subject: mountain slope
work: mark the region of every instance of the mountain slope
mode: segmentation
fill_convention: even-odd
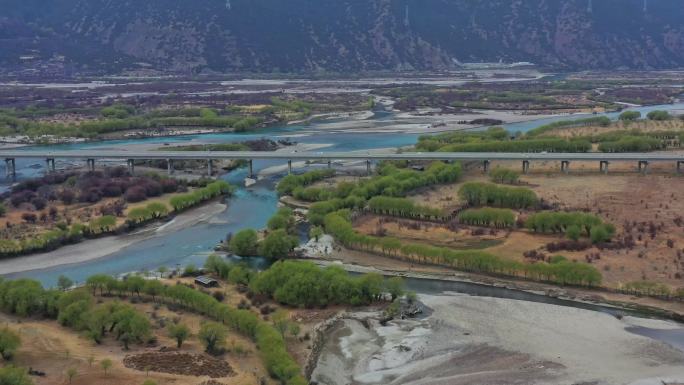
[[[671,68],[684,66],[684,8],[679,0],[649,0],[645,11],[643,0],[319,0],[1,0],[4,10],[0,15],[0,62],[3,68],[23,68],[58,61],[75,70],[109,72],[146,67],[168,72],[195,72],[205,70],[221,72],[296,72],[327,71],[350,72],[374,70],[439,70],[456,68],[459,62],[529,61],[554,69],[641,68]]]

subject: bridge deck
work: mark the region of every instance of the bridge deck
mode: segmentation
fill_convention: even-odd
[[[684,161],[684,154],[679,154],[663,152],[657,153],[498,153],[480,152],[476,153],[430,152],[418,152],[391,154],[378,154],[359,152],[298,152],[206,151],[126,151],[76,150],[72,151],[9,150],[0,152],[0,159],[29,158],[62,159],[95,159],[148,160],[163,159],[186,160],[233,159],[246,159],[319,160],[482,160],[487,160],[572,161]]]

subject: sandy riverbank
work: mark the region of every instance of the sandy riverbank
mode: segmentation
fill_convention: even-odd
[[[662,342],[630,333],[625,329],[633,325],[629,317],[621,320],[604,313],[532,302],[457,294],[444,295],[422,295],[418,298],[431,309],[432,314],[424,319],[393,321],[382,327],[377,321],[377,314],[356,313],[342,319],[329,333],[311,380],[327,385],[346,384],[527,384],[660,384],[664,381],[684,381],[684,353]],[[670,322],[649,320],[649,326],[672,327]]]
[[[50,252],[0,260],[0,275],[43,269],[63,265],[80,263],[104,257],[117,252],[133,244],[152,238],[159,237],[208,220],[227,209],[225,204],[218,202],[213,202],[184,212],[178,215],[168,222],[149,226],[133,233],[123,235],[106,237],[85,241],[77,244],[66,246]]]

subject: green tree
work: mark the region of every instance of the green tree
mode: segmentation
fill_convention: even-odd
[[[11,360],[21,344],[21,340],[19,336],[8,328],[6,327],[0,330],[0,356],[6,361]]]
[[[290,235],[286,231],[281,229],[269,233],[259,246],[259,253],[263,256],[269,258],[285,258],[298,246],[299,242],[298,238]]]
[[[258,236],[256,231],[252,229],[246,229],[240,231],[234,235],[231,239],[229,243],[229,247],[232,252],[237,255],[242,256],[253,256],[257,254],[258,240]]]
[[[149,209],[145,207],[138,207],[130,210],[128,213],[127,217],[129,221],[136,224],[141,223],[150,219],[153,217],[153,213]]]
[[[297,337],[300,333],[301,332],[301,328],[300,325],[295,322],[292,322],[289,328],[290,333],[293,337]]]
[[[622,112],[619,116],[619,120],[626,121],[633,121],[637,120],[641,118],[641,112],[637,111],[624,111],[626,112]]]
[[[145,287],[146,281],[143,277],[136,275],[132,275],[127,277],[124,281],[126,289],[132,294],[137,294],[135,295],[140,296],[140,294]]]
[[[152,297],[153,301],[157,299],[155,298],[164,292],[165,288],[165,285],[159,281],[155,279],[146,280],[144,285],[143,292],[147,295]]]
[[[58,278],[58,288],[63,291],[67,290],[73,286],[73,282],[71,279],[64,275],[60,275]]]
[[[109,359],[105,359],[100,362],[100,365],[104,372],[105,376],[109,375],[108,374],[109,369],[111,368],[113,364],[111,360]]]
[[[66,373],[69,383],[70,385],[72,382],[74,377],[78,374],[77,369],[73,368],[69,368]]]
[[[385,281],[385,289],[391,296],[391,300],[393,301],[403,295],[404,287],[404,280],[400,277],[391,277]]]
[[[168,328],[168,333],[169,337],[175,339],[177,343],[177,348],[181,348],[184,341],[188,339],[191,335],[190,329],[186,325],[178,323],[173,323]]]
[[[581,234],[581,230],[580,226],[576,225],[569,225],[566,231],[566,237],[569,239],[576,241],[580,238]]]
[[[324,232],[321,226],[312,226],[309,232],[309,237],[313,239],[317,242],[318,242],[320,237],[324,234]]]
[[[592,226],[590,232],[590,236],[592,243],[596,244],[597,243],[601,243],[610,240],[611,236],[606,226],[602,225]]]
[[[202,325],[198,334],[198,338],[205,347],[205,349],[208,353],[215,354],[224,346],[227,333],[225,326],[216,322],[207,322]]]
[[[668,111],[662,110],[653,110],[655,111],[650,111],[647,115],[648,120],[661,121],[669,120],[671,117]]]
[[[146,208],[151,214],[153,218],[160,218],[165,216],[168,215],[169,211],[168,207],[163,203],[159,202],[152,202],[147,205]]]
[[[275,312],[271,317],[273,325],[280,333],[284,338],[285,333],[288,329],[290,324],[289,317],[288,313],[282,309]]]

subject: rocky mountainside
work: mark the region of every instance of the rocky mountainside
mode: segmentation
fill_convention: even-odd
[[[191,0],[0,0],[0,70],[47,70],[105,73],[142,69],[184,73],[211,72],[351,72],[385,70],[441,70],[458,68],[464,62],[511,62],[528,61],[547,68],[572,70],[630,68],[640,69],[684,67],[684,4],[679,0]]]

